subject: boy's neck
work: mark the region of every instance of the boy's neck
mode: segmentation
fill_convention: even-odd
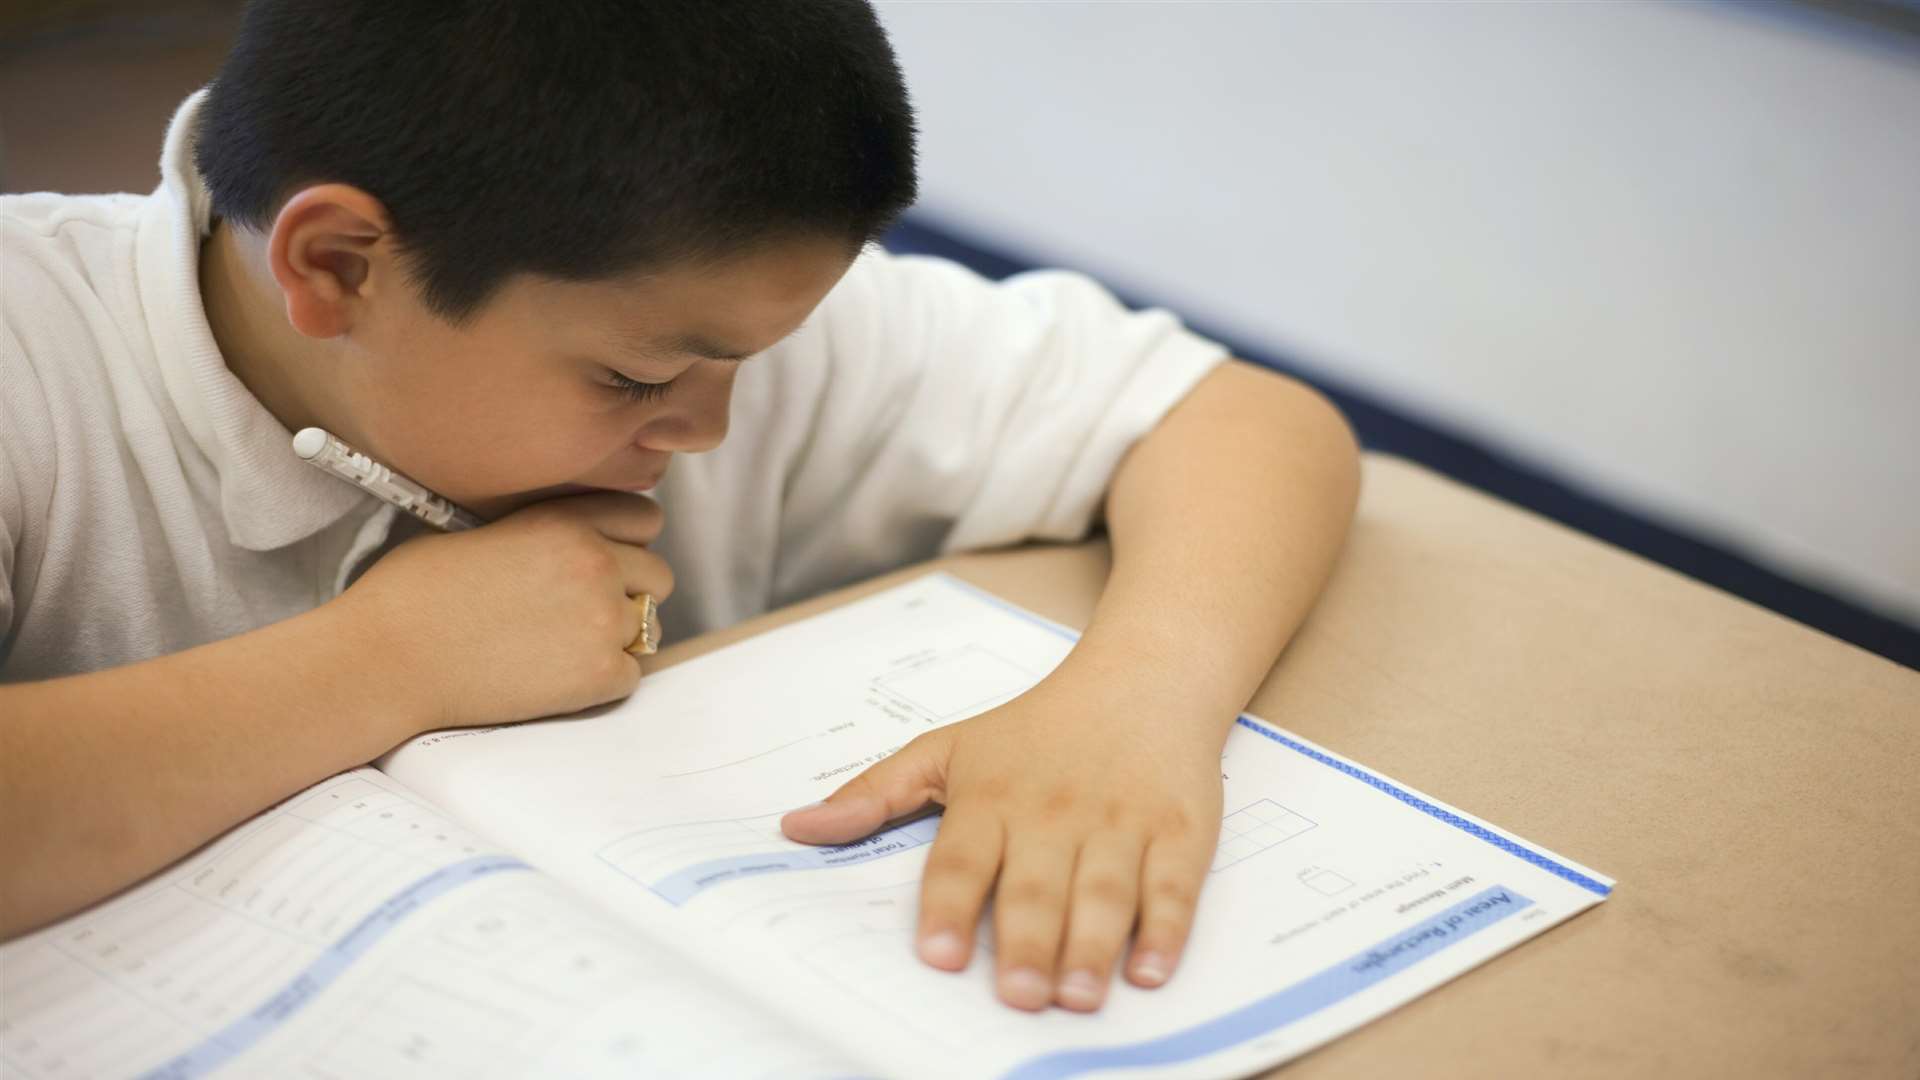
[[[328,370],[327,343],[305,337],[289,325],[282,310],[281,295],[273,285],[264,264],[263,239],[218,220],[201,246],[198,272],[202,309],[227,369],[291,432],[307,426],[322,425],[329,393],[314,377]]]

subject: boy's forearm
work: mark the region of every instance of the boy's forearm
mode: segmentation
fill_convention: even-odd
[[[361,765],[428,725],[421,691],[407,683],[401,663],[367,635],[338,602],[247,634],[141,663],[83,675],[0,688],[0,941],[54,921],[145,877],[280,799],[341,770]]]
[[[1161,717],[1213,717],[1222,740],[1233,716],[1245,705],[1317,598],[1347,534],[1359,490],[1358,451],[1347,423],[1325,399],[1296,381],[1236,362],[1219,367],[1127,454],[1111,485],[1104,510],[1114,554],[1113,569],[1089,626],[1061,673],[1087,677],[1090,685],[1123,688],[1132,711]]]

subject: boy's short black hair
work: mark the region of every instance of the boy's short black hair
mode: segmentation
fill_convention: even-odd
[[[193,154],[218,216],[258,229],[267,229],[287,197],[306,183],[354,184],[382,201],[429,308],[452,321],[464,319],[516,272],[583,281],[721,257],[768,240],[811,235],[844,240],[850,254],[882,232],[915,199],[915,127],[900,71],[884,32],[865,0],[253,0],[197,118]]]

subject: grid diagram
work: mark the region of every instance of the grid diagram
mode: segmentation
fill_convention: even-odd
[[[950,653],[934,656],[875,680],[875,684],[933,719],[944,720],[972,714],[1026,690],[1039,678],[1019,665],[979,645],[970,645]]]
[[[1302,871],[1296,877],[1304,885],[1326,896],[1333,896],[1353,887],[1355,882],[1336,871],[1322,867],[1314,866]]]
[[[1269,799],[1261,799],[1223,817],[1221,839],[1210,870],[1215,873],[1317,827],[1316,823]]]

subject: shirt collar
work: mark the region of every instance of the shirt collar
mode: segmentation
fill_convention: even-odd
[[[211,463],[218,477],[220,509],[230,541],[246,550],[267,551],[297,543],[373,501],[373,497],[304,463],[291,452],[291,434],[228,368],[214,340],[203,309],[199,284],[200,242],[210,234],[210,197],[194,165],[192,150],[193,121],[206,90],[190,95],[177,110],[168,129],[160,162],[163,183],[147,200],[138,231],[136,263],[140,293],[165,388],[198,450]]]

